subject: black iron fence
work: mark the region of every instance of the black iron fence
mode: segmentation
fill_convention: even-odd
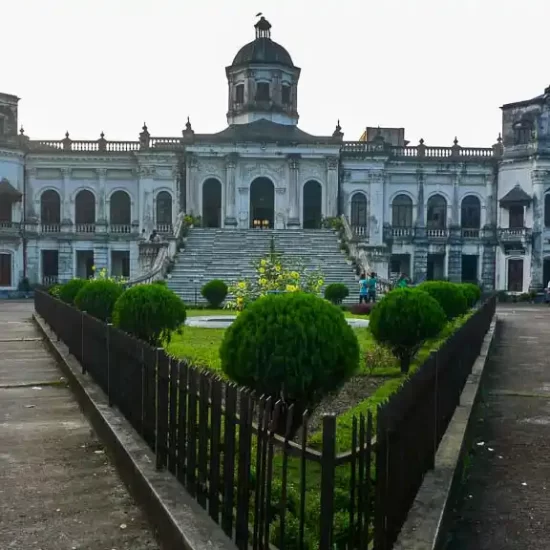
[[[35,309],[107,395],[110,405],[117,407],[155,453],[157,467],[169,469],[241,550],[273,547],[306,550],[363,549],[389,550],[402,525],[426,471],[433,466],[435,451],[460,398],[461,390],[475,360],[494,313],[495,299],[484,304],[404,385],[402,390],[376,411],[376,420],[371,413],[353,419],[350,452],[336,453],[338,434],[335,415],[326,415],[322,421],[323,437],[319,450],[308,448],[308,413],[304,413],[298,442],[290,438],[294,423],[292,407],[285,412],[282,402],[259,396],[227,382],[208,371],[199,370],[82,312],[38,290],[35,295]],[[281,418],[287,423],[280,435]]]

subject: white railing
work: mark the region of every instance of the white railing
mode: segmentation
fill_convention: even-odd
[[[83,224],[77,224],[75,225],[75,229],[76,233],[84,233],[88,234],[95,233],[96,231],[96,227],[95,223],[85,223]]]
[[[414,228],[412,227],[392,227],[391,230],[391,236],[395,238],[412,238],[414,235]]]
[[[42,284],[45,286],[50,286],[58,284],[59,280],[59,279],[58,275],[43,275],[42,278]]]
[[[156,225],[156,229],[157,233],[162,234],[172,234],[172,224],[170,223],[157,223]]]
[[[111,233],[116,234],[129,234],[132,232],[132,228],[131,224],[111,224],[109,227]]]
[[[479,238],[481,234],[481,230],[479,229],[467,228],[463,228],[462,231],[462,237],[466,239],[475,239]]]
[[[41,233],[59,233],[61,230],[61,225],[58,223],[52,224],[48,223],[44,223],[42,224],[41,225]]]
[[[19,230],[20,226],[20,222],[6,221],[0,221],[0,231],[8,231]]]
[[[448,229],[442,228],[427,228],[426,230],[426,234],[428,238],[447,238],[449,233]]]
[[[351,227],[353,234],[359,237],[368,237],[369,235],[369,230],[368,226],[361,226],[353,225]]]

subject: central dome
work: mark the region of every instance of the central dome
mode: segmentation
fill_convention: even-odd
[[[291,57],[287,50],[282,46],[271,39],[270,33],[271,25],[263,16],[255,25],[256,33],[256,39],[242,47],[237,54],[232,62],[232,66],[237,66],[255,63],[264,64],[277,64],[289,67],[294,67]]]

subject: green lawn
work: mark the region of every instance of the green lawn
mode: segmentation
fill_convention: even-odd
[[[234,315],[237,313],[233,310],[225,309],[187,309],[187,317],[208,316],[217,316]],[[348,311],[344,312],[345,317],[350,318],[355,318],[366,319],[368,318],[362,315],[357,315],[353,314]]]

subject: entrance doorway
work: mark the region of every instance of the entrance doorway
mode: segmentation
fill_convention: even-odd
[[[462,254],[462,270],[461,281],[469,283],[478,283],[478,261],[479,257],[476,255],[466,255]]]
[[[550,280],[550,256],[549,258],[545,258],[543,262],[543,284],[546,289]]]
[[[205,181],[202,188],[202,223],[203,227],[212,228],[221,228],[222,206],[222,193],[221,184],[219,180],[212,178]]]
[[[130,277],[130,251],[111,251],[111,275],[114,277],[120,277],[126,279]]]
[[[398,277],[402,274],[410,276],[411,257],[410,254],[392,254],[390,260],[390,278]]]
[[[50,286],[58,283],[58,264],[59,266],[58,257],[59,255],[57,250],[42,250],[42,284],[46,286]]]
[[[12,253],[4,253],[0,252],[0,287],[12,287]]]
[[[270,179],[261,176],[253,181],[250,188],[250,228],[274,228],[274,186]]]
[[[311,179],[303,186],[303,228],[310,229],[317,229],[321,227],[322,215],[322,187],[320,183]]]
[[[76,277],[84,279],[89,279],[93,277],[94,273],[94,254],[93,250],[77,250],[76,253]]]
[[[508,281],[507,290],[511,292],[523,292],[523,271],[524,259],[508,259]]]
[[[427,280],[443,280],[445,276],[445,254],[428,254],[427,261]]]

